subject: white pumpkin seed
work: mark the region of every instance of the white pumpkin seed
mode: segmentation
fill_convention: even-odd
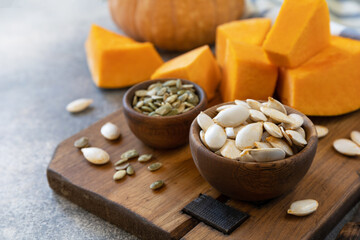
[[[260,110],[267,116],[271,118],[276,121],[284,123],[289,123],[289,124],[293,123],[293,121],[290,117],[283,113],[275,109],[267,107],[261,107]]]
[[[251,109],[252,107],[252,109],[260,111],[261,105],[261,103],[255,100],[251,99],[247,99],[246,102]]]
[[[246,150],[242,151],[240,156],[238,160],[241,162],[255,162],[255,159],[251,156],[249,151],[251,150],[249,149],[244,149]]]
[[[86,148],[82,148],[81,150],[85,158],[86,159],[90,162],[94,164],[100,165],[109,162],[110,158],[108,153],[105,151],[99,148],[95,147],[90,147]]]
[[[255,143],[256,142],[260,141],[263,133],[263,125],[260,121],[256,123],[252,123],[247,125],[242,128],[241,128],[236,137],[236,145],[238,149],[243,150],[247,148],[253,148]]]
[[[225,144],[227,137],[225,132],[223,128],[217,124],[213,124],[206,130],[204,138],[206,143],[212,151],[215,151],[219,149]]]
[[[269,143],[263,142],[255,142],[255,144],[254,144],[257,149],[269,148],[273,148],[272,147]]]
[[[265,142],[267,137],[271,136],[270,135],[267,131],[264,131],[261,138],[261,142]]]
[[[271,135],[277,138],[282,138],[283,136],[281,129],[275,124],[270,122],[265,122],[264,125],[265,130]]]
[[[219,112],[227,108],[232,107],[237,105],[232,104],[230,105],[224,105],[217,108],[216,111]]]
[[[286,130],[285,132],[287,133],[291,140],[295,145],[303,147],[304,146],[308,143],[307,142],[303,136],[299,133],[293,130]]]
[[[151,161],[152,155],[153,154],[143,154],[139,156],[138,159],[139,162],[148,162],[150,159]]]
[[[93,101],[92,99],[81,98],[76,100],[75,100],[71,102],[66,106],[66,110],[72,113],[74,113],[79,112],[84,110],[90,105],[94,102]]]
[[[197,122],[198,124],[201,128],[203,130],[206,132],[209,127],[214,124],[214,123],[211,117],[210,117],[206,114],[204,112],[200,112],[198,116],[197,117]]]
[[[317,201],[312,199],[304,199],[306,200],[301,200],[293,202],[287,212],[289,214],[297,216],[305,216],[310,214],[316,211],[319,205]]]
[[[236,135],[233,127],[227,127],[226,129],[225,127],[225,131],[228,138],[235,139]]]
[[[203,144],[208,148],[210,147],[206,144],[205,139],[205,133],[202,129],[200,132],[200,138]]]
[[[298,128],[293,131],[295,131],[302,135],[303,138],[307,137],[306,136],[305,130],[301,127]]]
[[[338,139],[333,142],[333,146],[335,149],[337,151],[342,154],[349,156],[353,156],[360,155],[360,148],[357,144],[352,141],[348,139]]]
[[[272,147],[281,149],[285,152],[287,156],[291,156],[294,155],[293,151],[289,145],[283,140],[272,136],[266,138],[267,142],[271,144]]]
[[[250,108],[248,104],[244,101],[239,100],[235,100],[235,104],[238,105],[244,106],[245,107],[249,109]]]
[[[351,140],[356,143],[356,144],[360,146],[360,132],[358,131],[352,131],[350,135]]]
[[[283,136],[290,146],[294,145],[293,144],[292,141],[290,137],[286,132],[284,128],[281,126],[280,125],[280,129],[283,135]]]
[[[236,147],[235,142],[234,140],[230,140],[228,139],[225,144],[224,144],[220,150],[220,154],[224,157],[226,157],[232,159],[236,159],[240,157],[241,155],[241,151]]]
[[[317,134],[318,138],[320,138],[324,137],[328,134],[328,130],[329,131],[327,127],[319,125],[315,125],[315,127]]]
[[[220,126],[225,127],[234,127],[238,126],[248,119],[249,115],[250,114],[248,109],[242,106],[238,105],[237,105],[230,108],[227,108],[219,112],[215,118],[213,119],[216,124],[217,122]]]
[[[125,177],[126,175],[126,170],[120,170],[116,172],[113,176],[113,180],[114,180],[116,181],[121,179]]]
[[[287,114],[286,107],[285,109],[284,105],[275,99],[271,97],[268,97],[268,101],[267,102],[263,104],[263,106],[275,109],[285,114]]]
[[[273,161],[280,160],[285,158],[285,153],[282,149],[276,148],[264,148],[260,149],[250,149],[249,152],[255,161],[260,162],[268,162]]]
[[[114,124],[110,122],[108,122],[102,126],[101,129],[101,133],[106,139],[110,140],[114,140],[119,138],[121,134],[120,131],[120,129]]]
[[[251,109],[249,111],[250,115],[250,119],[255,122],[262,121],[264,122],[267,121],[267,117],[261,112],[257,110]]]
[[[292,120],[292,124],[284,123],[284,128],[288,130],[294,130],[302,126],[304,121],[303,117],[298,114],[292,113],[293,114],[289,114],[288,117]]]

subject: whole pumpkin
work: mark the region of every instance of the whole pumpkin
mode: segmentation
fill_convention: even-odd
[[[109,0],[109,6],[112,17],[116,24],[128,35],[138,41],[150,41],[158,47],[167,50],[183,51],[192,49],[205,44],[212,44],[215,39],[216,27],[221,24],[240,18],[243,12],[244,6],[244,0]]]

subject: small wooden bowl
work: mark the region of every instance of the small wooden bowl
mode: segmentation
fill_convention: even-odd
[[[207,102],[207,98],[203,89],[195,83],[181,79],[182,82],[186,84],[193,84],[200,101],[197,106],[188,112],[173,116],[157,117],[152,117],[135,111],[132,106],[132,101],[136,90],[147,89],[149,85],[158,82],[162,82],[175,78],[169,78],[167,79],[158,79],[146,81],[135,85],[129,89],[128,89],[123,98],[123,104],[125,116],[129,127],[136,137],[138,138],[147,145],[155,148],[164,149],[171,149],[186,144],[189,139],[189,130],[192,122],[200,112],[206,108]]]
[[[285,105],[288,114],[295,113],[301,115],[304,119],[303,127],[305,131],[308,144],[298,153],[290,157],[278,161],[262,163],[252,162],[241,162],[223,157],[216,154],[205,147],[201,141],[199,136],[200,128],[196,120],[193,121],[190,131],[190,145],[192,156],[196,166],[203,177],[216,189],[225,195],[235,199],[247,201],[262,201],[274,198],[293,189],[296,185],[304,176],[310,167],[316,152],[318,139],[315,128],[311,120],[301,113]],[[203,111],[211,117],[214,117],[217,113],[215,108],[230,103],[223,103]]]

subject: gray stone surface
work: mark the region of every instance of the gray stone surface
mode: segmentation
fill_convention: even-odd
[[[83,46],[91,24],[96,23],[109,29],[117,30],[108,13],[106,0],[70,0],[52,1],[34,0],[29,1],[17,0],[0,0],[0,170],[0,239],[136,239],[135,237],[91,214],[54,193],[48,186],[46,178],[46,168],[58,143],[121,107],[121,101],[124,90],[100,90],[93,85],[87,66]],[[82,113],[75,116],[65,112],[66,103],[80,97],[89,97],[94,99],[93,107]],[[328,239],[334,239],[341,224]],[[350,214],[345,220],[350,219]]]

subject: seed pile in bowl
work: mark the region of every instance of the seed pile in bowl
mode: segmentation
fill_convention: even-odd
[[[278,101],[270,97],[267,102],[261,103],[255,100],[249,99],[245,101],[235,100],[235,104],[224,105],[216,109],[218,113],[213,119],[202,111],[197,117],[197,121],[202,130],[200,132],[200,139],[207,148],[216,153],[224,157],[244,162],[266,162],[279,160],[297,153],[307,144],[305,132],[302,127],[304,120],[302,116],[293,113],[288,115],[284,106]]]
[[[176,115],[187,112],[195,107],[199,102],[199,98],[196,92],[193,84],[183,84],[180,79],[172,79],[174,80],[169,80],[162,83],[158,82],[150,85],[147,90],[137,90],[133,99],[132,105],[135,110],[140,113],[150,116],[171,116]]]

